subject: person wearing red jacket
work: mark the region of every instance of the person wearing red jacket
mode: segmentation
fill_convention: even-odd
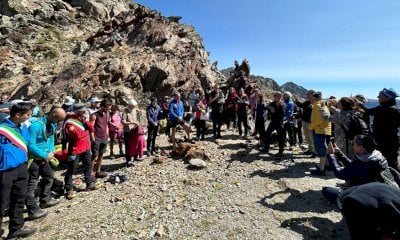
[[[76,193],[73,189],[72,177],[74,172],[75,167],[80,159],[84,168],[84,176],[86,184],[86,191],[94,190],[98,189],[98,185],[96,183],[96,179],[92,176],[90,172],[91,154],[91,145],[89,132],[93,132],[93,125],[88,124],[88,122],[85,118],[85,114],[87,109],[84,105],[80,104],[75,104],[73,107],[74,114],[70,115],[66,121],[64,125],[64,129],[68,142],[68,156],[67,169],[64,180],[65,182],[66,198],[69,199],[76,197]]]

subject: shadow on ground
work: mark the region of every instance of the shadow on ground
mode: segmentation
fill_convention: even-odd
[[[303,235],[303,239],[322,239],[331,240],[335,239],[339,240],[350,240],[349,234],[346,226],[343,220],[339,223],[335,223],[330,220],[325,218],[315,217],[306,217],[302,218],[293,218],[286,220],[282,222],[281,227],[291,229],[291,230]]]
[[[323,213],[334,210],[333,208],[323,197],[321,191],[309,190],[305,192],[301,192],[293,189],[288,188],[285,190],[275,192],[262,198],[258,203],[268,208],[285,212],[310,212]],[[277,202],[273,199],[280,194],[291,194],[282,202]]]

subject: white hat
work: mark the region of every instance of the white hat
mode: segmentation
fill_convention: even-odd
[[[97,102],[101,102],[102,100],[95,96],[94,96],[90,98],[89,97],[88,102],[93,103]]]
[[[291,92],[287,91],[286,90],[283,94],[285,97],[285,95],[289,97],[290,99],[292,96]]]
[[[75,103],[75,99],[70,96],[67,96],[64,101],[64,104],[68,106],[70,106],[74,104]]]
[[[139,105],[138,104],[136,100],[135,99],[132,99],[128,100],[128,105],[135,106]]]

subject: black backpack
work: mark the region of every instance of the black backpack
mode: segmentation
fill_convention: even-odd
[[[359,113],[349,113],[348,116],[350,120],[350,122],[349,126],[347,130],[346,129],[342,124],[340,125],[344,131],[346,139],[353,140],[356,135],[368,135],[371,133],[367,124],[363,119],[361,114]]]

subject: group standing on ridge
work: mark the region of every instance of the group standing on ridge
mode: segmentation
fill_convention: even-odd
[[[102,187],[99,179],[109,176],[102,168],[104,155],[109,147],[110,159],[125,157],[126,167],[134,167],[136,162],[160,154],[156,137],[166,132],[171,143],[170,153],[174,154],[180,141],[194,142],[215,140],[216,144],[221,144],[221,140],[232,138],[246,141],[252,138],[257,138],[260,159],[282,159],[286,154],[301,151],[310,158],[318,157],[318,163],[309,173],[314,176],[325,176],[329,170],[338,178],[345,180],[347,188],[378,182],[389,185],[389,191],[400,192],[395,180],[400,169],[399,156],[400,141],[398,131],[400,124],[400,111],[396,103],[398,95],[394,89],[384,88],[378,94],[379,105],[373,108],[364,107],[366,99],[360,96],[324,99],[321,92],[309,90],[305,100],[289,92],[274,91],[269,97],[260,88],[249,84],[247,72],[239,69],[238,63],[232,76],[235,80],[226,91],[218,84],[205,88],[196,85],[190,93],[173,91],[172,96],[150,99],[147,106],[142,109],[134,98],[125,99],[126,106],[118,106],[112,99],[93,96],[85,101],[66,96],[62,105],[54,105],[48,113],[42,114],[36,102],[29,100],[9,101],[9,94],[1,93],[0,101],[0,224],[5,216],[9,217],[9,238],[28,237],[37,230],[25,225],[23,214],[26,205],[29,221],[47,216],[46,208],[56,205],[60,202],[60,196],[54,196],[51,189],[54,181],[54,169],[62,162],[66,168],[64,179],[64,197],[69,200],[78,196],[73,180],[76,166],[82,164],[86,188],[77,190],[94,191]],[[353,196],[350,191],[332,187],[323,187],[322,194],[333,204],[340,202],[338,206],[346,215],[353,211],[347,207],[346,197]],[[370,229],[370,234],[394,237],[400,235],[399,226],[383,226],[381,221],[375,224],[385,230],[377,233]],[[352,237],[359,236],[359,224],[348,223]],[[271,156],[274,143],[278,144],[278,152]],[[372,189],[385,188],[374,184],[366,186]],[[400,224],[400,214],[392,217]],[[184,139],[180,139],[177,133],[184,132]],[[56,151],[56,143],[62,145],[61,150]],[[353,188],[359,191],[366,191],[361,188]],[[400,204],[400,200],[389,200]],[[40,190],[37,199],[36,190]]]

